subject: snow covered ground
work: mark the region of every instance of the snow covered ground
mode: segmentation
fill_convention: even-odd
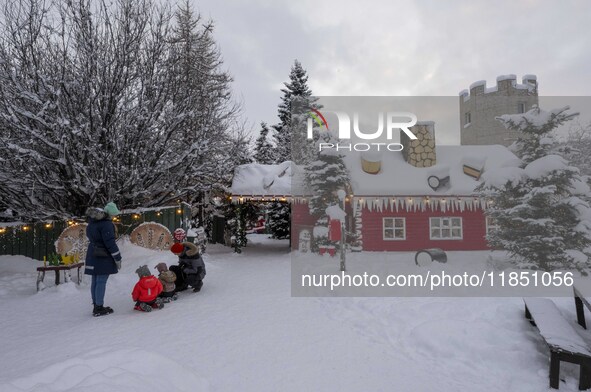
[[[51,273],[46,278],[47,288],[36,294],[34,267],[39,263],[20,256],[0,256],[0,391],[258,391],[501,391],[543,391],[548,389],[548,352],[538,334],[524,318],[521,298],[291,298],[290,293],[290,258],[286,241],[270,241],[263,235],[253,235],[248,246],[240,256],[223,247],[209,246],[206,258],[208,272],[202,292],[196,294],[184,292],[178,301],[151,313],[134,312],[130,294],[136,280],[135,269],[146,262],[151,269],[159,262],[174,263],[175,255],[146,250],[127,243],[122,244],[123,270],[108,281],[106,304],[116,309],[114,315],[92,318],[88,282],[79,287],[72,282],[54,288]],[[578,368],[563,364],[561,391],[577,391]],[[556,298],[556,302],[567,319],[575,322],[575,310],[572,298]],[[587,341],[591,343],[591,332],[579,330]]]

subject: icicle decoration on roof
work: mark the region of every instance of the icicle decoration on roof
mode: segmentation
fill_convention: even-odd
[[[449,211],[454,212],[472,211],[486,208],[486,199],[477,197],[456,197],[452,196],[440,197],[412,197],[357,197],[353,198],[353,209],[354,213],[359,209],[366,208],[371,211],[382,212],[386,209],[397,212],[401,210],[408,212],[422,212],[439,210],[443,212]]]

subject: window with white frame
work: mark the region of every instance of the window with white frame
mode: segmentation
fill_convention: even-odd
[[[383,217],[383,240],[406,240],[406,231],[405,218],[395,217]]]
[[[486,234],[488,235],[493,232],[499,229],[499,226],[497,221],[493,218],[489,216],[487,216],[486,219]]]
[[[465,115],[465,125],[467,125],[471,123],[471,114],[470,112],[466,112]]]
[[[522,114],[520,113],[525,113],[526,106],[525,103],[518,103],[517,113]]]
[[[430,217],[430,239],[435,240],[460,239],[463,239],[462,222],[462,217]]]

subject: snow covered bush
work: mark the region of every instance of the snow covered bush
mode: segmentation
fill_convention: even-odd
[[[499,226],[487,236],[491,246],[509,251],[518,267],[548,270],[563,268],[576,268],[582,271],[589,269],[588,255],[582,258],[591,243],[591,207],[582,197],[589,193],[589,188],[575,167],[570,166],[566,160],[556,153],[558,145],[551,134],[555,129],[578,114],[568,112],[568,107],[547,112],[536,107],[524,114],[506,115],[497,118],[508,128],[519,132],[519,136],[513,147],[522,162],[520,167],[506,167],[484,173],[480,192],[490,200],[485,213]]]

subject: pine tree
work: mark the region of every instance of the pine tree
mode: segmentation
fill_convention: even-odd
[[[221,206],[217,208],[223,214],[226,219],[226,229],[233,240],[232,245],[234,252],[241,253],[241,249],[247,245],[247,238],[246,234],[248,226],[253,225],[256,221],[260,213],[259,206],[250,202],[236,203],[232,201],[230,195],[226,193]],[[245,135],[236,135],[232,151],[230,156],[234,157],[232,161],[229,161],[230,167],[252,163],[253,162],[249,136]],[[231,184],[231,179],[228,177],[227,185]]]
[[[570,130],[568,137],[565,143],[565,147],[567,150],[567,156],[572,165],[580,169],[582,174],[586,176],[591,176],[591,154],[588,153],[591,151],[591,122],[585,126],[577,122]]]
[[[484,174],[481,189],[482,195],[490,198],[491,202],[486,211],[487,215],[495,221],[498,229],[490,233],[487,238],[493,247],[506,250],[516,258],[516,264],[521,267],[539,269],[550,271],[559,268],[576,268],[582,271],[588,269],[588,256],[583,252],[591,243],[591,207],[580,197],[589,192],[589,188],[584,182],[577,169],[569,165],[567,161],[557,153],[558,145],[551,134],[557,127],[570,120],[578,114],[567,113],[568,107],[547,112],[535,107],[525,114],[505,115],[498,118],[507,128],[520,133],[514,147],[523,162],[520,168],[503,168]]]
[[[289,81],[284,83],[285,88],[281,90],[283,94],[278,109],[279,124],[273,126],[275,143],[273,158],[274,162],[278,164],[287,161],[293,161],[298,164],[303,164],[309,162],[310,151],[314,151],[313,143],[306,143],[306,127],[308,112],[311,107],[317,108],[316,99],[312,97],[312,93],[307,84],[308,76],[299,61],[295,60],[290,72]],[[268,211],[268,224],[269,230],[274,238],[288,238],[290,234],[290,218],[291,208],[287,203],[275,202],[270,205]]]
[[[261,122],[261,127],[260,136],[257,138],[255,148],[255,153],[254,157],[256,162],[262,164],[270,164],[274,163],[273,154],[273,145],[268,141],[268,137],[269,129],[265,122]]]
[[[285,88],[281,89],[283,94],[278,109],[279,124],[273,126],[275,132],[274,136],[275,140],[275,162],[280,163],[290,159],[298,164],[307,164],[313,157],[314,147],[314,143],[306,139],[306,134],[307,120],[309,116],[309,112],[312,107],[318,110],[317,99],[312,96],[312,92],[307,83],[308,79],[307,73],[298,60],[295,60],[289,76],[289,81],[284,83]]]
[[[259,216],[260,210],[258,206],[249,202],[239,203],[233,203],[227,196],[225,200],[226,200],[220,209],[226,219],[226,230],[228,230],[232,239],[232,246],[235,253],[241,253],[243,247],[247,246],[247,238],[246,234],[248,226],[252,226]]]
[[[309,206],[311,214],[319,217],[324,214],[327,207],[331,205],[342,205],[337,195],[337,190],[347,190],[349,185],[349,177],[348,170],[344,164],[342,155],[332,150],[324,150],[318,154],[317,160],[312,162],[306,166],[305,171],[306,182],[308,186],[312,191],[313,195],[310,199]]]
[[[338,196],[338,190],[348,191],[349,187],[349,172],[343,161],[343,155],[333,150],[326,150],[317,152],[317,157],[315,161],[309,163],[305,168],[305,180],[308,188],[313,192],[309,202],[310,213],[318,218],[314,232],[314,243],[312,249],[317,250],[318,246],[324,246],[330,244],[327,236],[323,234],[328,230],[323,229],[324,225],[328,226],[329,220],[325,212],[327,207],[335,205],[342,208],[342,202]],[[334,142],[331,135],[327,132],[321,132],[319,136],[326,142]],[[355,230],[351,230],[353,233],[353,238],[350,233],[347,236],[347,240],[356,239]],[[338,248],[339,244],[331,244]]]

